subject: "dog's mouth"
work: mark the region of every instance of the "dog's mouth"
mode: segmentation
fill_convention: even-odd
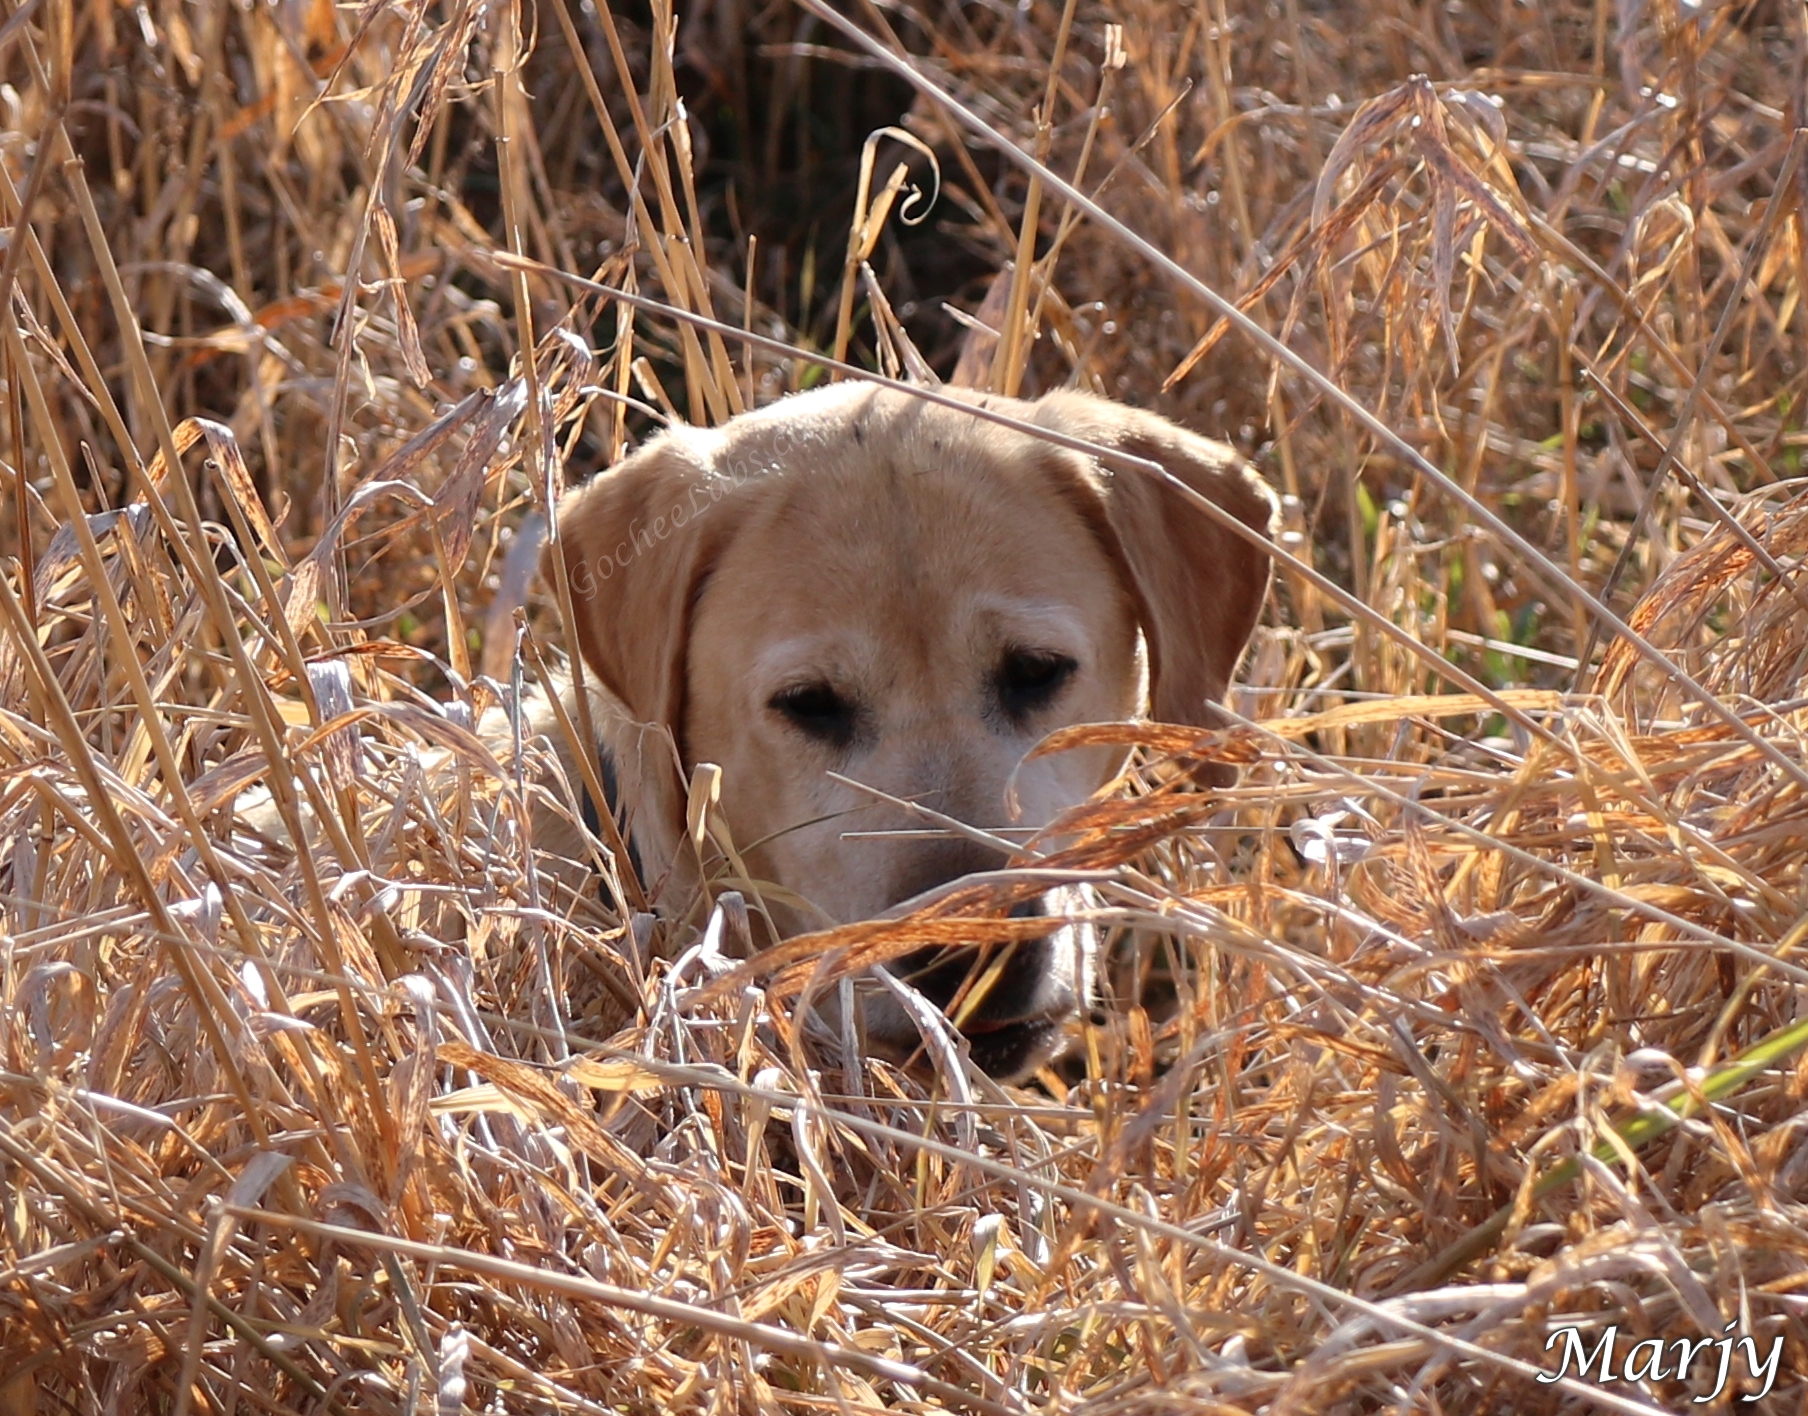
[[[990,1076],[1007,1081],[1019,1079],[1053,1058],[1060,1049],[1070,1014],[992,1024],[968,1020],[961,1028],[974,1064]]]

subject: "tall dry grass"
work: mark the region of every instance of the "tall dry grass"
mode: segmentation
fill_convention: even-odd
[[[0,1411],[448,1410],[1496,1411],[1677,1408],[1713,1387],[1713,1365],[1643,1384],[1534,1383],[1563,1324],[1651,1337],[1783,1340],[1775,1390],[1713,1409],[1798,1410],[1808,1392],[1804,808],[1803,206],[1804,19],[1784,4],[1200,4],[559,6],[24,2],[0,13],[1,534],[12,556],[0,594]],[[1279,587],[1218,750],[1246,763],[1240,787],[1210,794],[1161,762],[1198,744],[1150,728],[1140,789],[1082,813],[1069,863],[1096,871],[1114,946],[1108,997],[1065,1070],[1007,1092],[935,1049],[921,1071],[851,1064],[803,1022],[802,993],[938,927],[925,919],[737,967],[733,900],[699,941],[639,914],[640,885],[599,841],[600,901],[536,851],[532,825],[580,799],[542,739],[495,751],[472,725],[543,678],[562,653],[562,586],[527,587],[548,501],[668,418],[712,421],[830,375],[837,358],[908,381],[954,376],[1026,393],[1074,381],[1238,442],[1287,495]]]

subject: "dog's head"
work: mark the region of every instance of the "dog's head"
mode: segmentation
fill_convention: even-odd
[[[768,900],[785,933],[866,918],[957,877],[1003,864],[1001,855],[834,779],[832,773],[990,831],[1040,827],[1111,779],[1119,755],[1097,748],[1021,763],[1040,738],[1065,725],[1122,720],[1148,707],[1162,721],[1207,725],[1259,613],[1270,577],[1267,558],[1170,485],[946,406],[854,382],[791,398],[713,430],[675,429],[565,499],[560,533],[583,657],[633,721],[669,731],[681,761],[639,755],[624,774],[643,847],[663,857],[681,842],[680,765],[720,763],[725,814],[753,874],[780,887]],[[1139,411],[1069,392],[1031,402],[961,395],[1017,420],[1150,460],[1248,525],[1266,533],[1274,507],[1268,488],[1227,449]],[[1042,1059],[1084,995],[1082,946],[1058,929],[1016,951],[985,996],[959,1008],[979,1062],[1001,1076],[1020,1073]],[[941,1006],[963,985],[968,960],[908,959],[895,966]],[[888,999],[865,1010],[869,1040],[892,1051],[915,1042],[915,1026]],[[1014,772],[1018,817],[1008,820],[1005,789]]]

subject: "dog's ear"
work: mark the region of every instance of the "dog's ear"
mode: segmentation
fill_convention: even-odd
[[[712,504],[704,436],[682,430],[659,439],[564,497],[558,507],[558,539],[572,596],[578,647],[587,665],[634,720],[681,732],[690,610],[698,584],[710,564],[712,525],[727,518],[702,515]]]
[[[1271,577],[1270,557],[1218,521],[1172,484],[1136,468],[1100,465],[1095,483],[1102,493],[1109,529],[1137,600],[1149,654],[1151,713],[1159,721],[1214,727],[1212,706],[1220,702],[1264,603]],[[1229,448],[1191,433],[1156,415],[1075,393],[1054,393],[1035,404],[1036,423],[1157,464],[1182,483],[1265,537],[1271,536],[1278,502],[1265,481]]]

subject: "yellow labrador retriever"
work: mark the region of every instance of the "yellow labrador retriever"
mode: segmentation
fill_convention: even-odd
[[[1269,582],[1269,560],[1171,487],[964,411],[853,381],[791,397],[714,429],[674,428],[565,498],[558,513],[582,656],[620,710],[601,729],[638,853],[656,875],[673,863],[661,898],[681,906],[698,882],[684,862],[684,784],[695,763],[720,764],[723,812],[753,876],[780,886],[773,920],[784,934],[867,918],[956,878],[1004,863],[982,844],[922,830],[925,823],[831,777],[831,772],[982,828],[1041,826],[1109,781],[1122,757],[1104,748],[1058,754],[1017,768],[1037,741],[1060,727],[1150,714],[1163,721],[1207,726],[1260,612]],[[1148,413],[1066,391],[1030,403],[963,392],[956,396],[1029,424],[1151,460],[1249,526],[1269,531],[1273,493],[1232,451]],[[1054,925],[1049,936],[1017,950],[988,993],[961,1018],[976,1062],[996,1076],[1019,1076],[1051,1055],[1089,988],[1088,944]],[[910,1051],[919,1034],[906,1009],[883,992],[862,1008],[868,1044],[891,1054]],[[956,993],[971,962],[909,958],[893,967],[940,1007]],[[1007,822],[1006,786],[1015,771],[1019,818]]]

